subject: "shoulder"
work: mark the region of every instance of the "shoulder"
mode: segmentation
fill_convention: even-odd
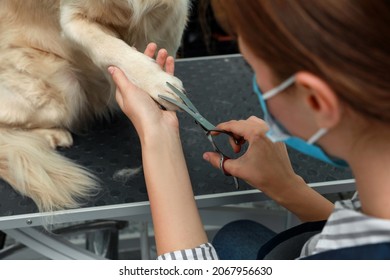
[[[390,259],[390,242],[383,242],[385,243],[369,244],[332,250],[331,250],[309,256],[301,259],[308,260],[332,260],[330,259],[339,260],[371,260]]]

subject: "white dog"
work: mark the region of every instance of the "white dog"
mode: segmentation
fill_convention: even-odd
[[[158,94],[173,95],[165,84],[167,80],[178,87],[182,86],[180,80],[163,72],[155,62],[135,49],[143,51],[149,42],[154,42],[174,55],[179,46],[186,23],[189,6],[189,0],[0,0],[0,176],[22,194],[32,198],[41,211],[51,211],[56,209],[77,207],[77,199],[87,195],[96,187],[95,178],[86,170],[55,152],[57,146],[72,146],[72,138],[70,133],[85,125],[92,118],[103,117],[111,112],[116,106],[113,96],[115,89],[107,73],[107,66],[114,65],[124,70],[128,78],[158,101]],[[170,104],[161,103],[170,109]]]

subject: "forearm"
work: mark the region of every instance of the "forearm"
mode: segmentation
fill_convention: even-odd
[[[334,205],[328,200],[308,186],[301,177],[297,176],[293,178],[280,183],[284,186],[278,186],[278,188],[268,188],[268,193],[266,193],[280,205],[287,209],[297,216],[300,220],[305,222],[310,221],[318,221],[327,219],[333,210]]]
[[[171,131],[163,131],[153,135],[149,135],[141,139],[143,155],[143,163],[146,182],[151,208],[153,221],[158,254],[160,255],[165,253],[183,249],[193,248],[207,242],[207,238],[197,209],[185,160],[182,150],[181,142],[178,133],[171,133]]]

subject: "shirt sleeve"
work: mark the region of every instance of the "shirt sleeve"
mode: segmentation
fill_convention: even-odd
[[[218,260],[218,257],[214,247],[210,243],[206,243],[194,248],[181,250],[164,254],[157,257],[157,260]]]

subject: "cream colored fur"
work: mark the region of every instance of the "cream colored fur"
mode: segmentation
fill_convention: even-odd
[[[86,196],[97,187],[96,178],[86,170],[55,152],[55,148],[59,146],[67,147],[72,145],[72,137],[70,133],[82,128],[93,118],[106,116],[116,108],[114,95],[115,88],[107,73],[107,66],[115,65],[124,70],[128,78],[147,92],[158,101],[158,94],[173,95],[166,86],[166,80],[181,88],[180,80],[163,72],[154,61],[136,50],[143,51],[149,42],[155,42],[162,48],[166,48],[172,56],[179,46],[186,22],[189,5],[187,0],[0,0],[0,177],[9,182],[17,191],[33,199],[41,211],[50,211],[58,209],[78,207],[77,199]],[[173,109],[170,105],[162,103],[167,107]]]

